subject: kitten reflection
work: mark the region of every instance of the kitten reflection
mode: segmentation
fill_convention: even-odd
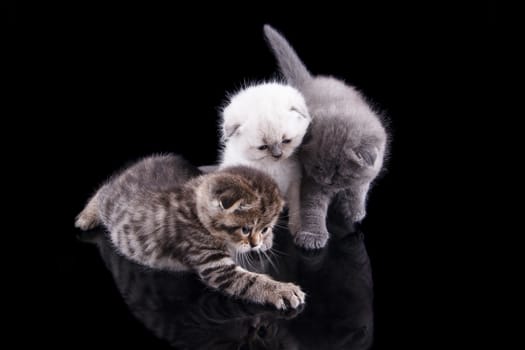
[[[255,304],[240,302],[206,288],[193,274],[187,273],[178,274],[153,270],[137,265],[118,255],[102,233],[95,240],[104,261],[111,273],[120,292],[133,315],[158,337],[165,340],[178,349],[338,349],[361,350],[369,349],[372,343],[373,329],[373,316],[372,312],[373,290],[370,264],[362,234],[338,224],[345,222],[331,216],[328,226],[332,237],[326,247],[315,252],[299,249],[294,244],[289,232],[276,232],[275,248],[280,252],[274,259],[274,265],[264,271],[276,279],[296,283],[307,292],[307,304],[302,312],[284,313]]]
[[[295,317],[301,310],[279,311],[266,307],[229,298],[207,288],[200,282],[194,274],[169,272],[150,269],[136,264],[117,254],[111,244],[102,232],[96,234],[90,231],[90,241],[97,245],[102,258],[110,271],[120,293],[133,315],[158,337],[166,341],[177,349],[294,349],[293,340],[282,325],[283,320]]]
[[[296,276],[295,282],[307,293],[307,301],[305,309],[299,316],[288,323],[289,330],[296,340],[298,349],[335,349],[362,350],[371,348],[373,337],[373,285],[370,263],[362,232],[349,232],[349,228],[336,224],[343,221],[332,217],[328,224],[329,231],[332,238],[326,247],[315,252],[297,249]]]

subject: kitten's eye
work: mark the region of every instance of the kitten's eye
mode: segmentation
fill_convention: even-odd
[[[242,228],[242,232],[244,235],[248,235],[251,231],[251,228],[247,226],[243,226]]]
[[[266,145],[262,145],[257,148],[260,150],[264,150],[268,149],[268,146]]]
[[[284,139],[282,142],[282,143],[287,144],[291,142],[293,140],[289,139]]]
[[[269,227],[266,227],[262,229],[264,230],[260,231],[264,234],[268,232]]]

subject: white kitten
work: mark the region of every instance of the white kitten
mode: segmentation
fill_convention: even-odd
[[[223,150],[220,168],[232,165],[247,165],[264,171],[274,178],[286,198],[289,210],[289,229],[294,234],[300,227],[300,190],[301,166],[294,152],[301,143],[311,120],[302,94],[291,86],[275,82],[270,82],[248,87],[240,91],[231,98],[229,103],[222,112],[222,132]]]

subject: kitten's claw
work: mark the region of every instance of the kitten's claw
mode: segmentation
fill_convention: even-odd
[[[300,287],[292,283],[280,283],[276,289],[272,294],[273,294],[270,298],[270,303],[274,305],[278,309],[284,310],[287,309],[295,309],[304,304],[305,298],[305,294],[300,288]]]
[[[318,249],[323,248],[326,244],[329,237],[328,232],[322,232],[316,233],[305,231],[300,231],[294,236],[294,240],[295,244],[306,249]]]

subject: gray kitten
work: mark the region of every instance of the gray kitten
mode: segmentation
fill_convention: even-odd
[[[260,171],[246,167],[230,167],[214,173],[198,176],[201,172],[179,156],[167,155],[145,158],[113,177],[97,191],[77,218],[76,227],[86,230],[102,223],[109,231],[111,241],[121,253],[135,262],[155,268],[174,270],[191,270],[197,273],[204,283],[229,295],[262,304],[271,304],[280,309],[295,308],[304,302],[304,294],[299,287],[291,283],[278,282],[266,275],[247,271],[236,263],[238,255],[254,251],[263,253],[273,246],[273,228],[284,205],[278,186],[271,178]]]
[[[267,24],[264,29],[267,40],[277,59],[281,71],[289,83],[300,91],[305,98],[312,121],[299,155],[304,171],[301,189],[301,231],[293,233],[295,244],[310,249],[324,247],[329,236],[326,226],[326,213],[331,200],[335,201],[346,222],[352,224],[361,220],[366,216],[365,206],[366,196],[372,182],[381,170],[387,146],[388,136],[379,118],[361,95],[354,88],[335,78],[326,76],[312,76],[284,37]]]

